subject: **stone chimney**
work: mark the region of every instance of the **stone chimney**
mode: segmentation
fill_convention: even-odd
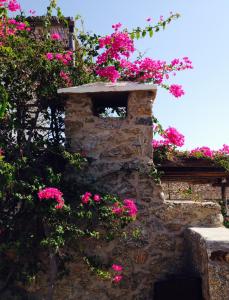
[[[65,131],[67,143],[70,147],[70,151],[83,153],[89,159],[89,166],[87,172],[84,177],[90,184],[101,179],[105,188],[107,179],[112,186],[110,175],[123,170],[129,171],[134,170],[138,171],[144,169],[152,158],[152,145],[151,145],[153,133],[152,124],[152,107],[156,94],[156,89],[155,85],[124,82],[112,84],[99,82],[75,87],[61,89],[57,92],[68,95],[65,120]],[[122,191],[118,189],[119,193]]]

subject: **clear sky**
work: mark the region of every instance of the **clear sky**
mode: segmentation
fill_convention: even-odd
[[[161,15],[168,16],[170,11],[181,13],[181,18],[170,24],[164,32],[159,32],[151,39],[142,39],[137,44],[137,48],[141,51],[147,51],[146,55],[156,59],[169,60],[180,57],[187,56],[193,61],[194,70],[189,70],[181,73],[174,78],[174,83],[182,84],[186,93],[182,98],[175,99],[166,92],[159,89],[154,108],[154,113],[164,126],[174,126],[186,136],[185,148],[189,149],[198,146],[209,146],[216,149],[225,143],[229,144],[229,19],[228,15],[229,9],[229,0],[172,0],[141,0],[118,0],[114,1],[104,0],[59,0],[59,4],[62,8],[64,15],[69,16],[81,15],[85,22],[85,30],[98,33],[103,35],[111,32],[111,25],[118,22],[129,28],[146,25],[146,17],[151,17],[157,21]],[[38,15],[43,14],[49,0],[19,0],[24,10],[35,9]]]

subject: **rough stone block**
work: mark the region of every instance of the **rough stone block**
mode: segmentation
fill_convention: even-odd
[[[203,295],[205,300],[224,300],[229,298],[229,259],[228,261],[229,253],[229,229],[223,227],[211,228],[198,228],[189,228],[186,233],[186,238],[188,243],[188,247],[190,252],[190,262],[192,267],[194,271],[202,277],[202,285]]]

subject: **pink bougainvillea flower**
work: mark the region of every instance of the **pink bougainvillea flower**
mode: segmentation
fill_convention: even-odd
[[[131,199],[126,199],[122,202],[124,202],[124,207],[128,213],[130,217],[131,217],[135,218],[137,214],[138,209],[137,208],[133,200]]]
[[[145,20],[148,22],[152,21],[152,19],[153,18],[149,17]]]
[[[110,81],[114,83],[120,78],[120,73],[116,70],[115,66],[109,66],[102,68],[98,68],[96,72],[100,77],[102,77],[106,78]]]
[[[30,8],[29,12],[31,15],[35,15],[36,13],[36,11],[31,9]]]
[[[181,147],[184,145],[185,137],[179,132],[178,132],[176,128],[172,127],[168,127],[164,132],[164,134],[162,135],[165,139],[165,142],[167,142],[167,144],[171,144],[176,146]]]
[[[116,23],[118,24],[113,24],[112,27],[115,31],[118,31],[122,26],[122,24],[120,23]]]
[[[51,187],[50,187],[43,189],[38,192],[38,196],[40,200],[47,199],[56,199],[62,197],[63,194],[59,189]]]
[[[177,98],[180,97],[185,94],[183,90],[181,85],[173,84],[172,84],[169,89],[169,92]]]
[[[94,201],[96,202],[100,202],[101,198],[100,195],[96,194],[95,194],[93,198]]]
[[[61,37],[58,33],[55,33],[51,34],[51,39],[54,40],[60,40],[61,38]]]
[[[60,71],[60,75],[59,73],[60,76],[65,82],[67,86],[71,86],[72,83],[69,72]]]
[[[82,203],[87,204],[89,202],[90,198],[92,195],[90,192],[86,192],[83,196],[82,194],[81,200],[82,198]]]
[[[63,194],[59,189],[51,187],[49,187],[39,191],[38,193],[38,197],[40,201],[46,199],[54,199],[57,203],[58,204],[54,207],[57,209],[59,209],[63,208],[64,204],[64,199],[62,198]]]
[[[64,56],[64,59],[68,61],[72,61],[72,53],[68,52],[70,53],[66,53]]]
[[[119,203],[116,202],[113,206],[112,208],[112,212],[117,215],[121,215],[123,213],[123,209],[124,208],[120,207]]]
[[[190,155],[192,156],[196,156],[198,157],[200,155],[205,156],[203,157],[213,158],[214,154],[214,151],[209,148],[210,147],[204,146],[202,147],[198,147],[190,151]]]
[[[112,267],[113,270],[117,272],[119,272],[123,270],[123,267],[120,265],[113,264]]]
[[[62,62],[64,65],[68,65],[69,61],[64,58],[63,58]]]
[[[14,12],[21,9],[20,4],[15,0],[10,0],[8,4],[8,9],[12,12]]]
[[[62,60],[63,58],[63,54],[59,53],[57,53],[56,55],[55,53],[55,58],[58,60]]]
[[[47,52],[49,53],[46,53],[45,57],[49,60],[53,60],[53,54],[51,52]]]
[[[9,19],[8,22],[10,24],[16,25],[17,23],[18,22],[14,19]]]
[[[118,283],[122,280],[123,276],[121,275],[116,275],[115,277],[114,275],[113,282]]]
[[[223,146],[218,152],[222,154],[227,155],[229,154],[229,145],[224,144]]]
[[[58,198],[57,200],[58,204],[54,207],[57,209],[62,209],[64,205],[64,200],[62,198]]]
[[[21,31],[26,29],[27,24],[26,26],[26,24],[22,22],[18,22],[16,26],[17,30],[21,30]]]
[[[63,71],[60,72],[60,77],[66,80],[69,78],[69,77],[67,73]]]
[[[169,141],[167,140],[153,140],[152,143],[153,148],[157,148],[167,146],[169,145]]]
[[[122,56],[126,57],[130,57],[130,54],[134,52],[134,45],[133,41],[130,36],[127,32],[120,32],[116,31],[112,34],[99,39],[99,46],[101,49],[104,48],[105,52],[100,55],[105,55],[106,57],[112,59],[119,60],[123,57]],[[98,60],[101,59],[99,55]]]

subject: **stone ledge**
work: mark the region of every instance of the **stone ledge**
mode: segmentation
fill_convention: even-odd
[[[195,227],[189,227],[186,232],[186,236],[187,248],[189,252],[189,264],[192,269],[202,278],[202,286],[203,298],[207,300],[224,300],[228,299],[229,291],[229,230],[224,227],[216,227],[212,228],[202,227],[203,228]]]
[[[188,206],[205,207],[214,207],[218,208],[220,207],[219,204],[213,201],[200,201],[184,200],[165,200],[165,202],[168,206],[170,204],[174,206]]]
[[[206,227],[201,228],[197,227],[192,227],[188,229],[191,235],[199,235],[202,240],[204,240],[207,249],[213,251],[211,250],[226,248],[227,248],[229,252],[229,229],[228,229],[224,227],[206,228]]]
[[[72,87],[59,89],[57,93],[70,94],[77,94],[90,93],[111,92],[135,91],[152,91],[156,92],[157,88],[156,85],[152,84],[145,84],[129,82],[106,83],[104,83],[106,82],[95,82],[97,83],[92,83],[79,86]]]

